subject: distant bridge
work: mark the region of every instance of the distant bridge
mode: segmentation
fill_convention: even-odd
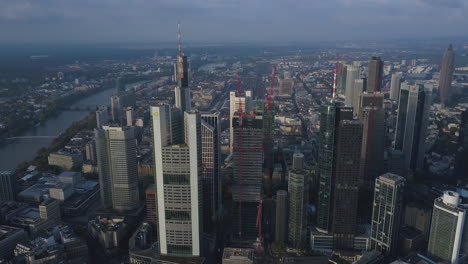
[[[107,107],[106,105],[72,105],[68,106],[62,106],[61,108],[65,110],[80,111],[95,111],[100,109],[104,107],[108,108]]]
[[[55,135],[57,136],[25,136],[11,137],[3,138],[6,140],[23,139],[52,139],[57,137],[60,135]]]

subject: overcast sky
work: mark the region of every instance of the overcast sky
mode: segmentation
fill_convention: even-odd
[[[248,42],[344,40],[352,40],[378,38],[434,37],[463,36],[468,34],[468,1],[464,0],[28,0],[0,0],[0,43],[22,43],[131,42],[175,41],[177,32],[177,19],[181,20],[184,41],[229,42]]]

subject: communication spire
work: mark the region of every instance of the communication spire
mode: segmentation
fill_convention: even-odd
[[[182,50],[181,47],[181,24],[179,19],[178,21],[178,52],[179,56],[183,56]]]

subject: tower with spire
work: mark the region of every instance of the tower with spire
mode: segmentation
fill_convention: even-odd
[[[178,23],[178,52],[176,66],[176,71],[177,85],[175,89],[175,103],[176,107],[180,109],[182,113],[186,111],[191,111],[191,103],[190,90],[188,86],[188,62],[187,57],[183,54],[181,46],[181,33],[180,20]]]

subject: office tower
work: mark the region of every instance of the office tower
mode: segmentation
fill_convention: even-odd
[[[432,90],[424,88],[423,84],[408,85],[404,82],[401,87],[395,139],[395,149],[402,151],[405,159],[405,169],[409,169],[413,171],[420,171],[423,166],[425,151],[425,143],[427,131],[428,119],[429,111],[432,100]]]
[[[252,110],[253,104],[252,99],[252,95],[251,91],[245,91],[245,94],[240,95],[235,92],[230,92],[230,145],[230,149],[232,153],[233,151],[234,133],[233,122],[234,116],[239,110],[239,106],[242,105],[242,112],[244,113],[248,113]]]
[[[365,84],[365,79],[357,79],[354,81],[353,94],[353,105],[350,105],[350,107],[353,107],[353,112],[356,116],[359,112],[359,107],[362,93],[364,92]]]
[[[181,49],[181,45],[180,26],[179,28],[179,43],[176,67],[177,76],[176,77],[177,81],[177,85],[175,89],[175,104],[177,108],[181,110],[182,114],[186,111],[191,111],[191,100],[189,84],[188,75],[188,61],[187,56],[185,56]]]
[[[201,256],[201,242],[203,230],[202,185],[202,147],[200,114],[193,112],[185,112],[182,125],[176,126],[170,123],[181,121],[177,119],[171,119],[172,112],[168,105],[151,107],[151,114],[153,119],[154,147],[154,155],[156,175],[155,179],[158,215],[158,230],[160,250],[161,255],[178,256]],[[184,130],[183,142],[174,144],[172,134],[182,134],[173,129]]]
[[[13,171],[0,171],[0,203],[4,202],[5,201],[13,201],[15,200],[16,192],[16,188],[17,180]]]
[[[385,138],[386,134],[385,125],[385,111],[383,108],[383,94],[379,93],[364,93],[361,97],[361,105],[359,108],[358,118],[363,122],[363,135],[361,157],[361,172],[363,179],[372,182],[384,171]]]
[[[362,138],[362,132],[363,126],[361,121],[341,119],[337,125],[335,135],[336,149],[334,157],[334,168],[332,188],[331,225],[331,231],[334,237],[333,242],[334,248],[343,249],[350,249],[354,247],[354,235],[356,231],[357,221],[358,189],[359,184],[362,180],[360,172],[360,161]]]
[[[401,84],[403,80],[401,71],[398,73],[393,73],[391,79],[390,98],[392,100],[398,101],[400,92]]]
[[[454,63],[455,55],[451,43],[448,48],[443,57],[441,67],[439,79],[439,87],[441,103],[445,105],[449,102],[451,94],[450,91],[452,79],[453,72],[454,70]]]
[[[261,112],[256,111],[248,115],[243,115],[241,120],[237,113],[233,117],[234,143],[234,171],[232,189],[233,199],[237,208],[233,208],[233,233],[235,237],[244,240],[252,240],[256,239],[258,233],[256,228],[257,208],[259,204],[262,192],[263,166],[264,157],[263,146],[264,133],[263,128],[263,117]]]
[[[435,199],[432,217],[428,247],[428,255],[437,261],[451,263],[458,263],[459,255],[462,241],[466,210],[460,206],[459,201],[460,198],[458,193],[450,191],[445,191],[442,197]]]
[[[297,152],[293,154],[292,167],[293,170],[300,170],[304,169],[304,154]]]
[[[276,201],[275,234],[275,242],[281,244],[286,242],[288,227],[288,192],[284,190],[278,190],[276,193]]]
[[[403,207],[403,202],[405,179],[402,177],[391,173],[387,173],[378,177],[375,182],[373,209],[371,224],[371,233],[370,237],[372,249],[376,249],[387,255],[391,255],[395,254],[398,246],[398,238]]]
[[[139,208],[139,196],[137,166],[135,133],[133,127],[115,127],[105,126],[100,129],[95,129],[96,146],[97,154],[97,160],[99,175],[101,201],[104,208],[111,208],[117,211],[127,211]]]
[[[111,111],[111,115],[112,121],[116,122],[120,121],[122,109],[122,104],[120,96],[116,94],[115,94],[111,96],[111,103],[110,107]]]
[[[358,98],[354,98],[354,94],[355,94],[354,88],[355,80],[359,79],[360,75],[360,68],[361,67],[357,66],[348,65],[347,68],[346,80],[345,97],[345,102],[346,106],[348,106],[353,107],[354,103],[354,100],[358,100]]]
[[[133,126],[133,111],[132,107],[127,107],[126,110],[126,120],[127,126]]]
[[[96,111],[96,118],[97,128],[101,128],[103,126],[108,125],[108,113],[107,108],[102,108]]]
[[[220,160],[220,136],[221,130],[219,120],[219,113],[212,114],[201,114],[201,131],[202,153],[202,170],[203,192],[203,202],[204,228],[205,233],[212,230],[213,224],[210,220],[215,216],[221,205],[221,191],[220,168],[221,161]]]
[[[157,203],[156,186],[154,184],[150,184],[145,191],[146,205],[146,221],[151,225],[153,232],[154,235],[153,239],[156,239],[157,235],[158,226]]]
[[[320,124],[320,132],[319,136],[320,140],[319,153],[319,160],[318,164],[319,170],[319,190],[317,210],[317,228],[324,232],[328,232],[330,228],[332,189],[332,181],[334,170],[336,141],[335,136],[337,124],[342,119],[352,119],[352,109],[350,108],[339,107],[335,104],[328,104],[321,107]]]
[[[347,67],[345,64],[341,63],[337,63],[336,70],[337,68],[337,89],[339,94],[344,94],[345,92],[346,83],[347,71]]]
[[[90,161],[92,165],[93,164],[96,164],[97,160],[96,147],[96,141],[93,139],[85,145],[85,154],[86,160]]]
[[[369,61],[368,70],[369,70],[368,75],[368,79],[367,92],[377,92],[381,90],[382,81],[383,73],[383,62],[380,57],[371,57],[373,58]]]
[[[288,174],[288,190],[289,198],[288,241],[289,246],[296,249],[303,249],[306,241],[307,214],[307,207],[309,195],[309,175],[305,170],[301,169],[303,162],[301,156],[296,156],[296,168],[291,169]]]

